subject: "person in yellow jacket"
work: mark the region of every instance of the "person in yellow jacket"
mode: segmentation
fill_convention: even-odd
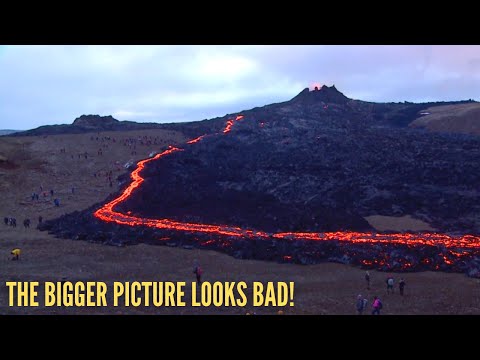
[[[16,248],[12,250],[11,253],[13,257],[12,256],[12,260],[19,260],[19,257],[21,253],[21,250],[18,248]]]

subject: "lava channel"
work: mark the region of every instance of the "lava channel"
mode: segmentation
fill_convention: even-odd
[[[441,267],[437,261],[434,266],[432,258],[424,257],[419,263],[424,267],[436,270],[454,266],[473,258],[476,264],[476,257],[480,257],[480,237],[475,235],[462,235],[456,236],[445,234],[428,232],[422,233],[390,233],[386,234],[345,231],[318,233],[310,232],[296,232],[270,233],[228,225],[218,225],[183,222],[166,219],[141,218],[118,212],[114,208],[128,198],[135,189],[139,188],[144,181],[141,172],[148,163],[169,155],[184,150],[177,147],[170,146],[169,148],[153,157],[139,161],[136,168],[131,174],[132,181],[118,197],[102,206],[101,208],[94,212],[94,216],[102,221],[131,226],[143,226],[160,229],[209,234],[213,236],[227,236],[239,239],[248,239],[255,240],[260,239],[273,241],[277,239],[291,241],[326,242],[344,243],[356,246],[356,249],[362,249],[366,246],[388,249],[395,247],[406,249],[413,249],[438,248],[437,257],[442,259]],[[381,256],[385,251],[378,250],[370,252],[370,257],[364,254],[358,259],[357,263],[366,267],[376,267],[383,266],[391,260],[389,255]],[[227,135],[232,129],[245,116],[239,115],[234,118],[228,119],[223,130],[212,135]],[[407,270],[413,267],[410,261],[401,258],[394,260],[401,264],[400,270]],[[186,142],[191,145],[203,140],[207,136],[206,134]],[[351,256],[358,256],[358,252],[344,250]],[[292,259],[292,255],[285,255],[283,260],[288,261]],[[378,254],[379,258],[372,258],[371,254]]]

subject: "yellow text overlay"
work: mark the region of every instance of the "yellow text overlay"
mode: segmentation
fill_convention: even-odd
[[[17,282],[9,281],[4,283],[8,289],[8,306],[29,307],[43,306],[48,307],[60,306],[69,307],[102,307],[111,306],[140,307],[182,307],[186,306],[199,307],[228,307],[235,306],[244,307],[249,305],[257,307],[266,306],[279,307],[294,306],[294,282],[219,282],[203,282],[199,285],[195,282],[156,282],[142,281],[105,283],[92,281],[84,282],[72,282],[68,281],[56,282]]]

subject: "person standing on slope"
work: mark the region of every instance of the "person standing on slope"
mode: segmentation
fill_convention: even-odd
[[[380,315],[380,311],[383,307],[383,305],[379,298],[376,296],[374,296],[374,300],[372,306],[372,315]]]
[[[401,278],[399,282],[399,287],[400,295],[403,296],[404,294],[404,288],[406,283],[405,282],[403,278]]]
[[[366,307],[368,302],[367,299],[363,298],[362,295],[358,295],[356,303],[357,314],[360,315],[362,315]]]
[[[196,276],[196,280],[198,285],[201,285],[201,277],[203,273],[203,269],[199,266],[197,262],[195,262],[195,266],[193,272]]]
[[[393,277],[389,276],[391,277],[388,277],[386,281],[387,285],[387,294],[389,294],[391,290],[392,295],[394,292],[394,281]]]
[[[17,260],[21,259],[19,257],[21,253],[21,250],[18,248],[16,248],[11,251],[12,259],[10,260]]]

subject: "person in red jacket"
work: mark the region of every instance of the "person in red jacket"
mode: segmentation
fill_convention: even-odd
[[[379,298],[376,296],[374,296],[374,300],[372,306],[372,315],[380,315],[380,311],[383,307],[383,305]]]

